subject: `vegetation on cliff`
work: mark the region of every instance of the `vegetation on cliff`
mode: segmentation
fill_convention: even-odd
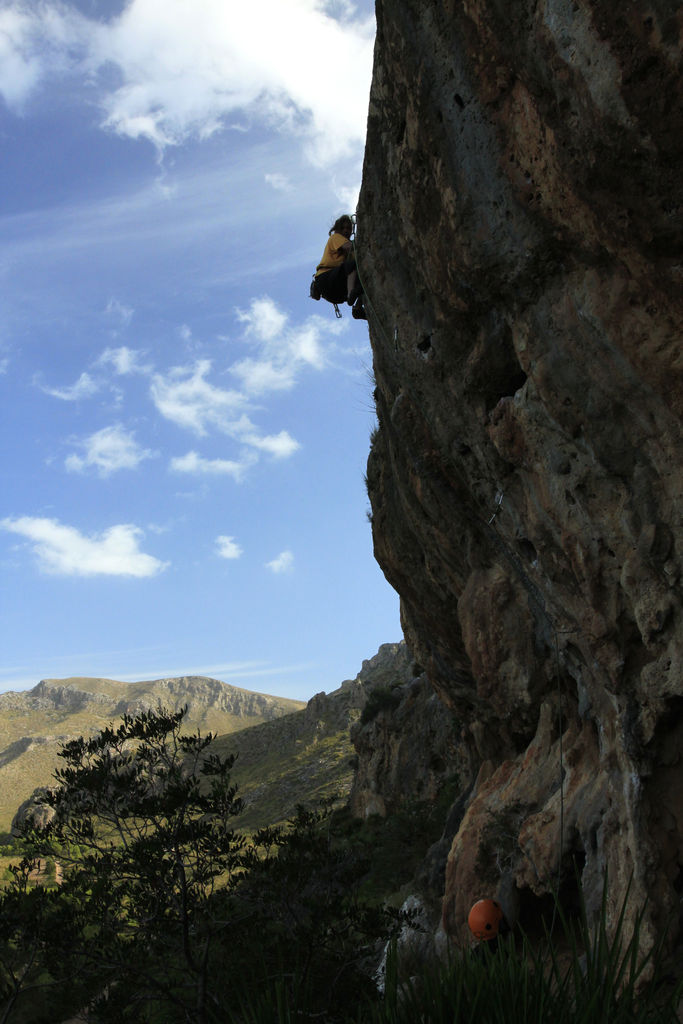
[[[532,945],[523,937],[517,942],[511,937],[492,954],[484,943],[472,951],[421,967],[419,973],[402,971],[394,944],[388,958],[383,1001],[367,1007],[364,1024],[458,1024],[475,1020],[483,1024],[526,1024],[532,1020],[544,1024],[678,1024],[677,1006],[683,989],[683,982],[665,977],[660,947],[646,955],[641,951],[638,926],[628,939],[623,930],[628,903],[624,901],[616,932],[609,936],[606,918],[606,890],[603,890],[602,914],[595,926],[590,926],[584,912],[577,924],[566,920],[559,909],[558,931],[540,947]]]

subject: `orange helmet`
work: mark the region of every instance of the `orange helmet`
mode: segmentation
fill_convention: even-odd
[[[503,912],[499,902],[487,898],[477,901],[472,907],[468,916],[468,925],[474,937],[480,940],[489,940],[494,938],[498,935],[500,923],[503,917]]]

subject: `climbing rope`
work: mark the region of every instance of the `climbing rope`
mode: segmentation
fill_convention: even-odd
[[[564,770],[564,744],[563,733],[564,725],[562,711],[562,687],[559,650],[559,633],[541,601],[536,595],[533,588],[527,584],[528,580],[516,557],[509,550],[498,533],[493,527],[496,519],[502,508],[504,492],[496,493],[494,511],[485,525],[496,538],[500,548],[519,577],[532,603],[551,630],[553,637],[555,672],[557,684],[558,718],[558,759],[560,802],[559,825],[559,844],[557,866],[557,877],[554,909],[550,927],[550,934],[552,935],[557,915],[562,874],[562,855],[565,831]]]
[[[364,304],[370,311],[373,317],[373,321],[379,329],[385,342],[389,344],[389,338],[375,309],[368,292],[361,274],[357,251],[355,233],[357,222],[357,213],[350,216],[353,224],[353,232],[351,238],[356,269],[357,274],[364,298]],[[395,343],[397,336],[397,327],[395,330]]]
[[[496,495],[496,503],[495,508],[493,513],[488,521],[489,526],[494,522],[496,517],[500,511],[503,503],[504,492],[498,492]]]
[[[558,632],[546,610],[542,599],[536,594],[535,590],[518,561],[495,529],[495,521],[502,509],[504,492],[500,491],[496,493],[494,510],[489,518],[483,520],[483,525],[495,538],[502,552],[519,577],[532,602],[551,630],[554,638],[555,669],[557,682],[558,712],[560,812],[556,902],[551,927],[551,934],[555,923],[562,873],[562,856],[565,827],[563,722],[562,709],[562,691],[560,667]],[[352,215],[353,230],[351,238],[357,274],[364,296],[364,303],[368,308],[386,344],[390,344],[390,339],[375,309],[361,274],[357,251],[355,234],[357,222],[357,214]],[[394,331],[394,348],[398,350],[398,327]]]
[[[559,646],[557,630],[554,631],[556,672],[558,692],[558,719],[559,741],[559,774],[560,796],[560,828],[557,873],[556,896],[550,930],[550,935],[552,936],[558,909],[562,870],[562,856],[564,837],[564,763],[563,740],[562,695],[559,656]]]

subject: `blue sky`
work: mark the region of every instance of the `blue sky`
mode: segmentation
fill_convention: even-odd
[[[3,478],[0,518],[2,657],[0,691],[31,686],[44,677],[90,675],[132,680],[190,673],[212,675],[246,688],[305,699],[352,676],[381,643],[400,639],[398,601],[373,559],[363,477],[374,416],[367,326],[308,298],[308,284],[334,217],[355,207],[360,178],[374,35],[371,0],[69,0],[0,0],[0,372]]]

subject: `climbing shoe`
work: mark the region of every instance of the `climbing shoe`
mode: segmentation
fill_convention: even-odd
[[[362,300],[362,297],[358,297],[354,304],[352,308],[352,318],[357,319],[367,320],[367,317]]]

